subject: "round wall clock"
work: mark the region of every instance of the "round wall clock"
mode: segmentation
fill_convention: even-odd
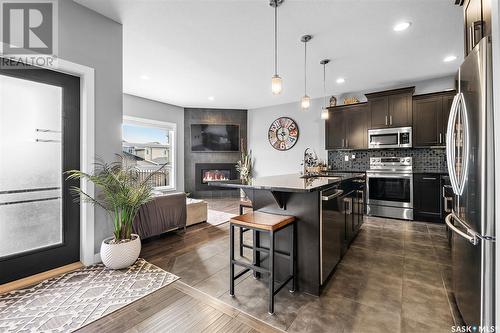
[[[299,130],[297,124],[293,119],[286,117],[280,117],[273,122],[270,127],[268,133],[268,138],[271,145],[276,149],[281,151],[285,151],[290,149],[294,146],[298,139],[299,134]]]

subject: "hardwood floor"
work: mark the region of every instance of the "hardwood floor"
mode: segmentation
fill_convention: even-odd
[[[279,332],[271,327],[229,306],[221,301],[207,295],[177,280],[172,284],[165,287],[105,317],[82,328],[77,332],[98,332],[102,333],[115,332],[149,332],[153,333],[162,332],[240,332],[244,333],[269,332]]]

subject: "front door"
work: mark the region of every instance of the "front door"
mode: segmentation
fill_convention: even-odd
[[[27,67],[23,69],[0,69],[0,284],[4,283],[79,261],[80,224],[79,217],[79,204],[75,202],[70,191],[70,186],[78,186],[78,182],[65,180],[64,170],[79,169],[80,151],[80,81],[78,77],[38,68]]]

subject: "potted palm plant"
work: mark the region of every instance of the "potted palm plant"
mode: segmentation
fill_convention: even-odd
[[[120,269],[128,267],[136,261],[140,254],[141,246],[139,235],[132,233],[132,224],[139,209],[142,205],[152,200],[153,196],[153,190],[150,180],[152,176],[160,171],[163,167],[146,177],[142,177],[138,168],[119,154],[120,160],[112,163],[99,162],[95,163],[95,171],[91,174],[76,170],[67,171],[67,179],[82,179],[94,183],[98,194],[93,197],[78,187],[72,187],[72,191],[79,201],[87,202],[102,208],[111,215],[113,222],[113,236],[102,240],[100,252],[102,262],[110,269]]]

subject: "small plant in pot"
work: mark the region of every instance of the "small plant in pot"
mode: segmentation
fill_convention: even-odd
[[[132,225],[139,208],[144,204],[152,200],[153,196],[153,189],[150,181],[151,177],[160,171],[164,166],[144,178],[134,164],[130,163],[127,159],[119,155],[119,161],[109,163],[101,162],[95,163],[95,171],[91,174],[76,170],[67,171],[68,179],[82,179],[94,183],[97,193],[94,197],[77,187],[72,187],[73,193],[77,196],[77,200],[81,200],[101,207],[111,215],[113,222],[113,236],[103,240],[100,252],[102,262],[110,269],[120,269],[128,267],[136,261],[140,254],[141,246],[139,235],[132,233]]]

